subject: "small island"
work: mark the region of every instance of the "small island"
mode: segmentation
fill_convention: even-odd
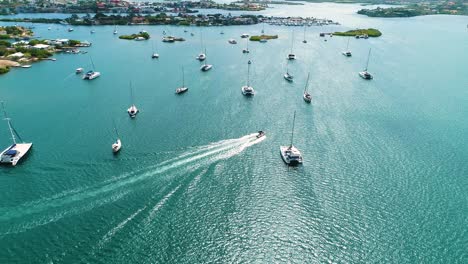
[[[130,40],[147,40],[151,37],[150,36],[147,32],[143,31],[140,32],[136,34],[128,35],[123,35],[119,36],[119,39]]]
[[[335,36],[342,36],[359,37],[363,36],[374,37],[380,37],[382,34],[379,30],[371,28],[367,29],[359,29],[351,30],[344,32],[336,32],[332,34]]]
[[[462,0],[453,0],[451,1],[446,1],[432,2],[430,1],[412,4],[402,7],[380,8],[380,7],[373,9],[362,9],[357,12],[358,14],[365,15],[371,17],[410,17],[428,15],[444,14],[447,15],[468,15],[468,4]]]
[[[43,60],[55,60],[50,58],[55,52],[63,52],[73,54],[79,54],[78,47],[87,47],[91,46],[91,43],[78,41],[80,40],[64,39],[47,40],[31,39],[34,33],[30,30],[19,26],[12,26],[10,27],[0,27],[1,35],[3,39],[0,40],[0,74],[4,74],[10,71],[10,67],[18,67],[29,68],[31,63]],[[8,41],[15,38],[16,42]]]
[[[269,40],[272,39],[277,39],[278,37],[278,35],[261,35],[259,36],[252,36],[248,39],[251,41],[259,41],[263,39]]]

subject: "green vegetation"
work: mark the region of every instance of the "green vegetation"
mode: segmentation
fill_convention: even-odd
[[[81,44],[81,41],[77,40],[69,40],[68,44],[70,45],[68,46],[76,46]]]
[[[450,1],[423,1],[419,3],[410,4],[403,7],[383,8],[379,7],[375,9],[363,9],[358,11],[358,14],[366,15],[372,17],[410,17],[426,15],[446,14],[447,15],[468,15],[468,3],[466,3],[466,0],[452,0]]]
[[[11,43],[7,41],[3,40],[0,40],[0,47],[11,47]]]
[[[10,71],[10,67],[6,66],[4,67],[0,67],[0,75],[3,74],[5,74],[9,72]]]
[[[370,37],[380,37],[382,34],[379,30],[371,28],[367,29],[361,29],[351,30],[344,32],[336,32],[332,34],[335,36],[354,36],[367,35]]]
[[[260,41],[262,39],[268,39],[266,40],[273,39],[277,39],[278,37],[278,35],[262,35],[258,36],[252,36],[248,39],[251,41]]]
[[[145,38],[147,41],[150,37],[150,35],[146,32],[141,32],[137,34],[127,35],[123,35],[119,36],[119,39],[132,40],[137,39],[135,38],[141,37]]]

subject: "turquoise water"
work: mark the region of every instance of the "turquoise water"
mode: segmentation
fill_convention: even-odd
[[[209,63],[215,65],[210,72],[201,73],[195,57],[200,51],[200,28],[190,28],[194,37],[177,27],[150,26],[118,27],[119,33],[131,33],[144,29],[153,36],[160,59],[151,60],[151,42],[120,41],[112,33],[113,27],[97,27],[93,36],[87,27],[77,27],[69,34],[63,26],[36,25],[37,34],[46,38],[72,38],[94,42],[87,55],[56,54],[57,61],[37,63],[31,69],[15,69],[0,78],[0,96],[22,137],[34,143],[33,151],[18,167],[0,169],[0,263],[203,263],[207,262],[378,263],[467,263],[468,189],[468,120],[468,46],[467,17],[433,16],[404,19],[373,19],[352,14],[360,6],[323,4],[300,7],[283,7],[291,15],[311,15],[339,20],[344,26],[307,27],[307,44],[302,43],[302,28],[295,28],[294,50],[298,59],[289,66],[296,78],[293,84],[284,82],[285,58],[290,48],[292,28],[265,26],[266,33],[278,34],[280,38],[264,44],[250,43],[251,54],[245,55],[241,51],[245,44],[239,37],[242,33],[259,34],[261,25],[202,29]],[[336,36],[325,42],[317,34],[323,31],[343,30],[360,26],[377,27],[385,34],[380,39],[350,40],[353,58],[341,56],[347,40]],[[295,145],[302,151],[305,161],[302,167],[288,169],[279,157],[279,146],[289,143],[292,113],[297,110]],[[73,71],[78,67],[90,68],[90,55],[102,76],[90,82],[82,81]],[[253,61],[251,83],[258,93],[252,98],[242,97],[240,89],[246,80],[246,62]],[[129,120],[126,110],[130,104],[129,81],[134,85],[135,102],[141,111],[135,120]],[[111,155],[114,119],[122,138],[123,148],[118,156]],[[373,53],[369,68],[375,78],[371,82],[360,79],[357,72],[363,69],[369,47]],[[187,38],[187,42],[170,44],[159,42],[163,30]],[[311,75],[310,90],[314,100],[310,106],[302,101],[302,92],[308,71]],[[177,97],[173,92],[181,83],[181,66],[184,66],[188,93]],[[0,146],[10,145],[5,122],[0,130]],[[255,140],[253,133],[260,129],[268,132],[265,140]],[[227,40],[232,37],[238,39],[239,45],[228,45]],[[276,8],[270,14],[284,12]]]

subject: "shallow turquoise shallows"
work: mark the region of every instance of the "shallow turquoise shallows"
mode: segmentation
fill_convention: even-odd
[[[395,19],[370,18],[354,14],[359,5],[312,4],[304,6],[281,6],[261,12],[267,14],[327,17],[341,22],[341,26],[308,27],[306,33],[307,44],[303,44],[303,28],[265,26],[265,34],[279,34],[279,39],[263,43],[249,42],[250,55],[241,53],[247,42],[239,37],[243,33],[260,34],[262,25],[225,27],[189,28],[165,26],[118,26],[119,35],[146,30],[153,36],[150,41],[125,41],[112,34],[113,26],[95,27],[96,33],[92,35],[89,27],[77,27],[70,33],[65,26],[36,24],[35,33],[44,38],[67,38],[91,41],[93,45],[80,55],[56,54],[57,61],[36,62],[31,69],[15,69],[0,78],[0,97],[23,139],[35,143],[31,152],[16,168],[0,167],[0,263],[396,263],[466,263],[468,243],[468,44],[467,17],[435,16]],[[353,29],[357,27],[376,27],[384,33],[380,38],[364,40],[351,39],[349,47],[354,56],[347,58],[340,53],[346,48],[347,38],[319,38],[319,32]],[[278,146],[289,144],[293,112],[297,111],[294,145],[302,151],[305,164],[297,168],[288,168],[281,159]],[[90,57],[102,76],[92,81],[84,81],[74,72],[77,67],[91,69]],[[201,50],[201,33],[209,63],[215,65],[210,72],[201,72],[196,57]],[[246,84],[248,59],[252,61],[250,78],[256,93],[252,98],[242,96],[241,87]],[[292,41],[297,60],[288,66],[295,82],[287,83],[283,78]],[[131,103],[129,82],[134,86],[134,102],[141,111],[133,121],[125,112]],[[372,81],[362,80],[357,73],[365,67],[369,47],[373,49],[368,70],[375,76]],[[0,145],[2,149],[11,143],[6,122],[0,121]],[[123,147],[118,155],[112,155],[111,145],[115,139],[114,121],[121,136]],[[188,41],[171,44],[160,42],[164,30],[169,34],[185,37]],[[310,75],[309,92],[313,95],[312,104],[305,104],[302,95],[308,71]],[[182,65],[185,70],[185,82],[189,92],[175,96],[175,89],[182,84]],[[266,138],[257,140],[254,133],[259,130],[266,131]],[[152,60],[152,41],[161,58]],[[237,38],[238,45],[227,44],[228,38]]]

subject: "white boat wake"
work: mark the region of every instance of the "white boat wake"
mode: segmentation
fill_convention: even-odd
[[[81,213],[106,204],[114,202],[137,190],[138,186],[131,188],[130,185],[135,185],[156,176],[173,174],[180,175],[199,168],[206,167],[214,163],[237,155],[247,148],[263,141],[267,137],[256,138],[257,133],[253,133],[240,138],[224,140],[191,149],[181,154],[175,159],[165,161],[155,165],[136,171],[119,175],[101,183],[85,188],[67,191],[41,200],[26,203],[15,207],[7,208],[0,208],[0,235],[16,233],[20,233],[33,228],[50,223],[55,222],[67,216]],[[151,222],[159,208],[165,204],[164,198],[150,208],[152,212],[148,217],[146,222]],[[122,224],[116,231],[120,230],[123,226],[141,212],[137,211],[135,216],[129,216],[130,219]],[[107,241],[116,232],[112,232],[103,240]],[[166,195],[168,200],[177,189]],[[143,183],[143,188],[147,185]]]

